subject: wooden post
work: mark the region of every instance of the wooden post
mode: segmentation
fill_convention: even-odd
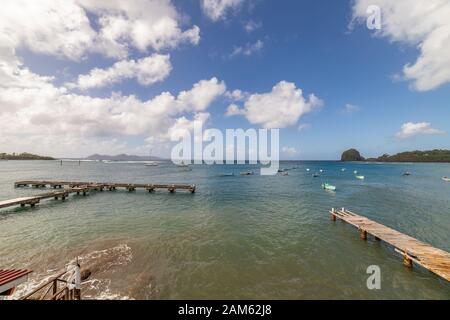
[[[57,280],[54,280],[52,286],[52,295],[54,296],[56,294],[57,290]]]
[[[81,300],[81,290],[79,289],[73,289],[74,296],[74,300]]]
[[[405,253],[403,256],[403,263],[406,267],[411,268],[413,267],[413,263],[411,258]]]
[[[367,232],[365,230],[361,229],[359,229],[360,237],[362,240],[367,240]]]

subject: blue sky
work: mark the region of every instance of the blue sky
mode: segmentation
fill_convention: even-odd
[[[248,96],[271,93],[273,87],[282,82],[293,84],[305,100],[300,116],[292,123],[282,122],[280,146],[291,151],[282,153],[282,157],[288,159],[337,159],[346,148],[355,147],[366,157],[415,149],[449,148],[450,108],[449,59],[442,61],[439,56],[450,56],[448,40],[438,42],[437,53],[425,50],[423,44],[434,40],[435,30],[426,26],[409,35],[410,25],[420,25],[421,17],[404,13],[402,3],[394,4],[381,0],[369,2],[380,5],[383,29],[377,31],[366,28],[364,8],[369,1],[260,1],[232,0],[220,2],[191,0],[185,1],[175,0],[164,4],[177,12],[175,20],[182,32],[198,26],[200,39],[178,37],[175,45],[155,49],[149,45],[143,50],[127,41],[128,53],[111,57],[106,51],[89,52],[89,47],[83,48],[86,52],[74,58],[72,52],[63,45],[43,50],[20,34],[10,43],[4,40],[0,47],[15,49],[14,58],[3,57],[9,64],[17,58],[22,62],[14,66],[42,77],[50,76],[54,79],[38,81],[52,84],[51,91],[66,88],[67,92],[45,95],[44,104],[52,111],[58,110],[60,101],[73,93],[83,104],[85,95],[89,100],[89,117],[81,115],[61,128],[52,128],[49,110],[39,111],[39,118],[49,115],[49,130],[32,130],[28,133],[10,128],[4,135],[3,145],[9,141],[18,141],[4,151],[32,151],[59,156],[84,156],[95,150],[107,153],[123,152],[144,154],[148,148],[154,148],[153,154],[166,156],[168,148],[163,149],[165,127],[156,129],[162,121],[171,128],[181,117],[190,122],[199,112],[208,113],[208,126],[224,130],[228,128],[258,128],[267,126],[267,122],[251,120],[257,106],[247,109]],[[196,82],[213,78],[226,86],[204,107],[181,108],[179,112],[159,121],[139,124],[140,130],[128,128],[115,120],[94,134],[93,129],[82,125],[85,131],[70,135],[65,128],[76,132],[75,122],[98,122],[96,128],[108,122],[109,113],[99,113],[99,119],[94,119],[95,98],[106,100],[119,92],[123,98],[133,95],[143,103],[167,91],[175,97],[182,91],[190,90]],[[137,61],[153,54],[168,55],[171,69],[157,81],[143,85],[132,74],[106,84],[82,90],[74,85],[79,75],[87,75],[95,68],[106,70],[119,61]],[[84,10],[94,33],[102,30],[97,24],[106,9],[102,7],[93,9],[82,2],[78,6]],[[5,112],[12,100],[10,93],[15,84],[12,80],[8,92],[0,93],[5,122],[11,123],[15,117]],[[405,65],[414,66],[422,55],[428,64],[410,76],[404,71]],[[241,90],[247,97],[232,102],[226,95],[234,90]],[[232,116],[226,116],[228,106],[233,103],[244,113]],[[313,93],[322,103],[307,110],[308,98]],[[56,147],[54,143],[55,136],[62,136],[70,148]],[[24,117],[38,117],[31,110],[16,111]],[[46,140],[40,148],[27,134]],[[43,31],[30,26],[27,35],[58,30]],[[263,114],[267,109],[277,110],[277,103],[260,107]],[[101,100],[97,108],[108,108],[107,101]],[[417,4],[418,11],[434,10]],[[121,112],[111,109],[111,114],[126,114],[119,105]],[[216,10],[216,16],[208,12],[207,5]],[[445,29],[450,22],[437,20]],[[436,79],[436,70],[443,70],[440,78]],[[0,24],[0,35],[6,31]],[[142,19],[134,14],[129,19]],[[441,0],[433,0],[438,6]],[[353,19],[359,19],[350,27]],[[80,43],[76,37],[75,46]],[[158,136],[155,142],[151,136]]]

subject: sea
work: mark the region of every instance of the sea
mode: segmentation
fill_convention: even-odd
[[[444,250],[450,252],[450,184],[440,178],[450,175],[450,164],[382,163],[315,161],[281,162],[280,167],[287,170],[288,175],[260,176],[259,165],[191,165],[189,169],[178,167],[169,162],[160,162],[158,166],[148,166],[140,162],[75,162],[43,161],[0,161],[0,201],[45,192],[41,189],[14,188],[14,182],[20,180],[52,180],[145,183],[184,183],[197,185],[197,193],[158,191],[151,193],[144,191],[128,192],[123,190],[94,192],[85,197],[72,195],[67,200],[45,200],[35,207],[0,209],[0,269],[25,268],[33,270],[28,282],[19,286],[13,298],[18,298],[78,259],[82,266],[93,273],[82,285],[82,299],[450,299],[450,284],[428,271],[416,266],[411,270],[403,266],[401,257],[391,247],[370,237],[367,241],[360,240],[357,229],[345,223],[330,221],[330,208],[345,208]],[[367,284],[371,266],[378,266],[380,273],[380,289],[370,289]],[[335,192],[322,190],[321,183],[329,183],[337,187]],[[253,171],[255,175],[241,176],[240,172]],[[356,178],[354,171],[366,177],[363,181]]]

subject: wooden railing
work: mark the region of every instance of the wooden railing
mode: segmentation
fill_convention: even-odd
[[[73,269],[64,271],[48,280],[44,283],[40,285],[32,291],[19,299],[22,300],[81,300],[80,277],[80,268],[77,264]]]

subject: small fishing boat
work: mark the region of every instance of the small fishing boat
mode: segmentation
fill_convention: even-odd
[[[249,176],[254,175],[253,171],[247,171],[245,172],[241,172],[240,175],[243,176]]]
[[[323,169],[318,170],[321,172],[319,173],[323,173]]]
[[[334,186],[330,184],[326,183],[324,183],[323,185],[322,183],[322,188],[325,190],[332,191],[336,191],[336,186]]]
[[[154,162],[149,162],[151,163],[146,163],[145,166],[148,167],[154,167],[160,165],[158,163]]]
[[[313,176],[314,177],[318,177],[321,176],[317,173],[314,173]]]
[[[407,171],[403,173],[403,176],[410,176],[411,174],[411,172]]]
[[[450,178],[447,177],[447,176],[443,176],[445,177],[442,177],[442,180],[446,182],[450,182]]]
[[[305,170],[308,172],[311,170],[308,168]]]
[[[354,172],[355,175],[359,173],[358,172],[356,169]]]
[[[234,175],[234,173],[227,173],[219,175],[219,177],[233,177]]]
[[[280,169],[279,168],[278,173],[283,173],[287,171],[286,169]]]
[[[289,175],[288,172],[284,171],[285,172],[281,172],[280,175],[283,176],[288,176]]]
[[[180,167],[185,167],[183,168],[188,167],[189,167],[189,165],[185,164],[183,160],[180,165],[179,163],[177,166]]]
[[[364,180],[365,178],[365,176],[360,175],[356,175],[356,178],[360,180]]]
[[[344,168],[342,168],[341,171],[344,172],[347,170]]]

